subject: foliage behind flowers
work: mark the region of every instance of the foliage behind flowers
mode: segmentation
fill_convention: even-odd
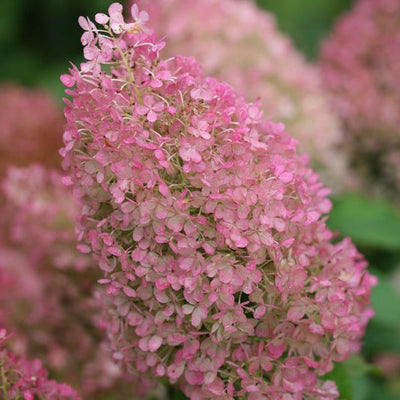
[[[175,57],[164,60],[158,54],[165,46],[146,26],[147,14],[132,6],[133,22],[126,24],[122,16],[122,5],[113,3],[108,14],[96,14],[96,22],[104,27],[100,29],[88,19],[80,18],[86,63],[62,76],[69,97],[65,111],[68,124],[64,135],[63,164],[70,174],[63,182],[74,186],[75,194],[82,203],[78,230],[82,251],[93,252],[106,277],[102,282],[106,287],[110,311],[109,334],[115,348],[114,356],[126,364],[128,371],[139,371],[177,383],[191,399],[333,399],[339,396],[334,382],[318,379],[332,368],[332,361],[344,361],[352,352],[358,352],[365,326],[373,312],[368,308],[370,287],[376,282],[365,270],[366,263],[348,238],[335,244],[322,216],[331,209],[327,191],[307,164],[307,157],[295,154],[295,141],[284,130],[283,125],[264,120],[257,104],[248,103],[227,84],[204,76],[199,65],[193,58]]]
[[[359,0],[352,9],[338,21],[330,37],[323,46],[321,56],[321,66],[326,86],[333,98],[333,105],[341,117],[348,132],[347,138],[353,163],[364,180],[364,187],[368,190],[383,190],[397,197],[400,193],[400,61],[399,53],[400,45],[400,2],[396,0]]]
[[[306,62],[304,58],[293,46],[290,39],[277,30],[273,15],[261,10],[250,0],[139,0],[138,5],[146,9],[151,16],[150,24],[160,36],[168,38],[169,45],[162,51],[167,57],[179,54],[196,57],[201,64],[206,74],[227,81],[238,91],[245,94],[247,100],[254,101],[259,98],[264,112],[275,121],[284,122],[288,131],[299,141],[299,148],[310,156],[312,165],[322,176],[323,180],[337,189],[342,189],[352,183],[350,178],[345,154],[342,148],[343,139],[338,120],[329,108],[317,69]]]

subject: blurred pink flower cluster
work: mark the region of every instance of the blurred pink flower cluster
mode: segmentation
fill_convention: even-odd
[[[252,0],[138,0],[138,5],[148,11],[151,16],[150,24],[160,36],[167,36],[169,45],[162,52],[167,57],[180,54],[195,57],[203,67],[206,74],[228,82],[239,92],[244,94],[247,100],[253,102],[259,99],[266,116],[270,117],[275,121],[285,123],[287,129],[299,142],[299,149],[310,156],[312,166],[321,174],[322,180],[336,190],[342,189],[352,184],[343,147],[343,138],[338,119],[331,111],[321,83],[319,72],[315,67],[305,61],[304,57],[294,48],[289,38],[278,31],[273,16],[265,11],[261,11]]]
[[[73,225],[77,209],[72,193],[61,182],[62,175],[59,171],[45,168],[37,163],[24,168],[9,167],[8,172],[2,183],[6,224],[3,230],[0,251],[0,325],[5,326],[14,334],[9,344],[16,353],[41,358],[53,373],[79,388],[84,396],[96,394],[98,399],[102,391],[111,387],[122,377],[117,365],[111,360],[111,354],[101,342],[103,336],[100,330],[100,315],[99,306],[93,294],[97,279],[101,276],[90,257],[76,251],[76,240]]]
[[[62,132],[64,122],[62,112],[52,97],[44,91],[37,89],[28,89],[15,84],[3,83],[0,87],[0,177],[4,176],[7,166],[12,165],[25,166],[33,162],[40,162],[47,166],[54,167],[60,165],[60,157],[58,151],[62,144]]]
[[[65,384],[61,384],[48,378],[48,373],[43,367],[41,361],[37,359],[29,361],[22,357],[19,357],[9,352],[5,347],[4,343],[8,339],[6,329],[0,328],[0,376],[1,380],[0,391],[0,397],[5,400],[32,400],[36,399],[57,400],[80,400],[80,398],[73,388]]]
[[[104,399],[112,393],[114,399],[135,398],[136,388],[124,380],[121,371],[112,359],[108,343],[103,342],[102,323],[100,305],[97,301],[97,279],[101,277],[101,272],[95,268],[91,257],[81,254],[76,248],[76,236],[74,230],[77,206],[71,191],[62,184],[62,172],[51,167],[58,166],[61,160],[57,150],[61,145],[64,120],[61,111],[52,98],[40,90],[28,89],[12,84],[3,84],[0,93],[0,152],[2,156],[0,171],[1,180],[0,201],[2,213],[0,232],[0,325],[8,328],[12,337],[6,346],[19,356],[39,357],[49,370],[50,376],[56,376],[78,388],[84,398]]]
[[[330,209],[327,190],[308,166],[308,157],[296,154],[296,141],[285,132],[284,126],[262,118],[262,112],[256,103],[248,103],[227,84],[204,76],[199,64],[191,57],[160,58],[159,54],[165,45],[144,24],[149,16],[134,5],[131,10],[134,22],[124,23],[121,4],[112,3],[108,15],[98,13],[95,18],[101,29],[88,19],[80,18],[85,57],[88,61],[61,78],[71,99],[66,101],[67,128],[64,134],[63,165],[69,174],[63,182],[72,186],[81,205],[80,218],[77,228],[81,252],[92,253],[105,276],[100,282],[106,287],[103,301],[109,309],[104,321],[114,348],[114,358],[143,377],[167,378],[171,383],[177,383],[192,400],[246,398],[250,400],[273,399],[335,399],[338,395],[335,383],[318,378],[332,368],[332,361],[343,361],[360,347],[359,341],[372,311],[368,308],[370,289],[376,280],[365,271],[366,263],[348,239],[335,243],[323,217]]]
[[[353,164],[363,178],[365,187],[370,190],[372,188],[394,193],[398,196],[400,192],[400,112],[400,59],[399,55],[400,43],[400,2],[396,0],[358,0],[353,8],[338,21],[331,35],[322,47],[320,64],[326,87],[331,92],[334,108],[342,119],[347,132],[346,138]],[[383,182],[383,187],[378,185]]]

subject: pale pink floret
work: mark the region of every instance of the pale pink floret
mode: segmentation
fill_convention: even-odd
[[[141,27],[133,31],[128,28],[119,35],[108,29],[108,40],[114,47],[111,69],[91,60],[69,71],[76,84],[65,91],[72,99],[66,101],[67,126],[64,136],[63,165],[82,205],[77,232],[82,245],[91,250],[105,275],[104,319],[114,350],[114,356],[131,374],[158,377],[179,385],[192,400],[211,399],[335,399],[338,395],[335,383],[318,378],[332,368],[332,361],[341,361],[360,349],[360,340],[372,312],[368,307],[370,290],[376,280],[366,272],[366,263],[349,239],[332,244],[333,233],[326,227],[324,216],[330,209],[328,193],[308,165],[308,157],[296,154],[296,142],[284,130],[283,125],[264,120],[257,105],[248,103],[227,84],[204,76],[198,63],[191,57],[160,58],[159,53],[165,44]],[[173,113],[166,107],[157,111],[150,120],[144,111],[148,95],[175,109]],[[150,85],[160,70],[169,72],[159,85]],[[98,39],[99,53],[104,50]]]
[[[400,59],[399,55],[400,41],[400,2],[396,0],[358,0],[350,11],[338,20],[331,35],[323,45],[320,58],[320,63],[325,85],[331,94],[334,108],[342,120],[347,131],[346,140],[351,160],[361,178],[365,189],[393,195],[397,202],[400,191],[399,157],[400,149]]]
[[[253,102],[259,99],[263,112],[274,121],[284,122],[288,131],[299,141],[299,149],[310,156],[312,165],[321,175],[324,182],[333,186],[336,191],[353,183],[347,168],[346,155],[343,148],[343,138],[338,119],[331,111],[325,94],[322,87],[318,70],[304,59],[302,55],[295,49],[289,38],[278,30],[273,16],[257,7],[253,0],[139,0],[137,4],[147,10],[152,17],[149,22],[151,27],[162,37],[168,37],[168,45],[163,52],[166,57],[178,55],[194,56],[202,65],[206,74],[228,82],[239,92],[244,94],[247,100]]]

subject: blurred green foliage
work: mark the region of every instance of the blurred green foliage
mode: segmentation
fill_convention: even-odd
[[[0,81],[11,80],[31,86],[45,86],[49,88],[60,98],[63,90],[58,78],[68,67],[68,61],[79,63],[82,53],[80,41],[81,29],[76,21],[80,15],[93,17],[94,13],[106,11],[112,0],[92,0],[87,2],[79,0],[43,0],[39,1],[25,0],[2,0],[2,11],[0,15],[0,50],[3,58],[0,64]],[[259,5],[277,14],[278,26],[290,35],[298,47],[309,57],[315,57],[320,40],[327,35],[332,24],[339,14],[348,8],[353,0],[309,0],[305,3],[298,0],[258,0]]]
[[[94,12],[104,12],[112,1],[106,0],[92,0],[88,2],[77,0],[43,0],[39,1],[23,0],[2,0],[2,6],[0,16],[0,51],[2,55],[2,61],[0,65],[0,81],[9,80],[31,86],[45,86],[51,89],[57,96],[61,97],[63,89],[59,79],[60,74],[66,71],[68,67],[68,61],[79,62],[82,51],[80,41],[81,29],[77,22],[78,16],[83,15],[92,16]]]
[[[343,235],[349,236],[360,245],[377,249],[383,249],[389,251],[393,251],[400,250],[400,212],[391,203],[384,199],[376,200],[366,197],[365,195],[352,193],[346,195],[334,200],[334,206],[329,218],[330,220],[329,224],[331,229],[339,231]]]
[[[308,58],[312,59],[317,56],[319,44],[329,33],[334,22],[341,14],[350,8],[354,0],[308,0],[304,1],[298,0],[257,0],[257,3],[262,7],[272,12],[276,15],[278,25],[281,30],[289,35],[293,40],[295,44]]]

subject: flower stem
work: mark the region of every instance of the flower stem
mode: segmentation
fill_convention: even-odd
[[[9,400],[9,398],[7,392],[7,379],[3,365],[3,361],[1,359],[0,364],[0,369],[1,381],[1,385],[0,387],[3,392],[3,396],[4,400]]]

